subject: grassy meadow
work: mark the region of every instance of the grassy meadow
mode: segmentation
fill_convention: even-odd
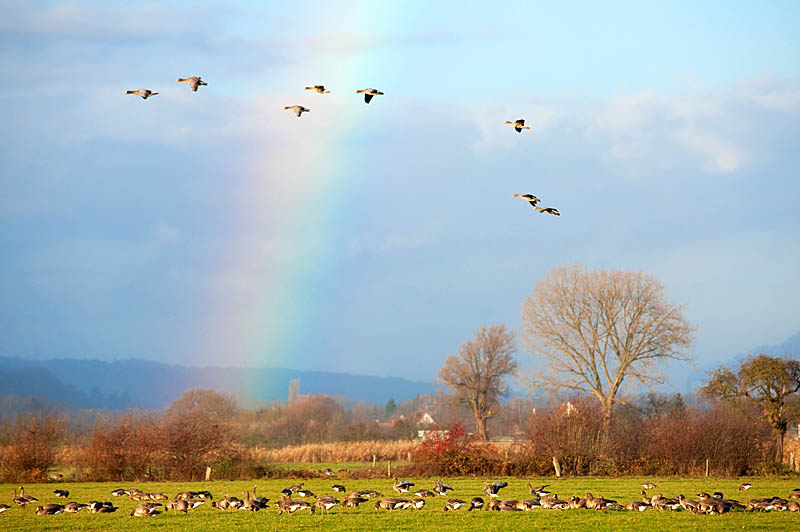
[[[24,509],[17,507],[11,502],[14,485],[0,484],[0,501],[15,507],[0,515],[0,530],[125,531],[129,530],[212,531],[314,530],[323,526],[330,531],[368,530],[375,531],[499,531],[534,530],[558,531],[587,530],[616,531],[667,530],[800,530],[800,514],[784,512],[761,513],[738,511],[723,516],[695,516],[688,512],[661,512],[650,510],[645,512],[572,510],[567,511],[537,510],[529,512],[500,512],[478,511],[442,512],[445,497],[430,498],[422,511],[376,511],[370,501],[357,509],[347,509],[337,506],[327,515],[312,515],[307,512],[279,516],[275,506],[255,513],[235,510],[222,512],[205,505],[187,515],[170,513],[148,518],[133,518],[128,515],[137,502],[125,497],[111,497],[110,492],[116,488],[139,488],[147,492],[163,492],[171,497],[183,490],[210,490],[216,499],[228,494],[243,498],[243,492],[258,484],[258,495],[277,500],[282,489],[296,482],[285,480],[179,483],[57,483],[25,485],[26,493],[37,497],[41,503],[98,500],[111,500],[120,510],[111,514],[95,514],[85,513],[36,516],[34,504]],[[693,499],[699,491],[722,491],[728,497],[744,501],[753,498],[776,495],[784,497],[800,484],[796,479],[764,478],[746,479],[755,486],[745,493],[738,492],[737,488],[742,479],[716,478],[573,478],[557,479],[549,478],[504,478],[510,485],[499,492],[503,499],[530,498],[524,483],[552,485],[550,489],[562,498],[591,492],[624,503],[640,498],[641,482],[652,481],[660,486],[650,494],[661,492],[664,496],[675,496],[681,493]],[[328,494],[343,498],[330,488],[333,483],[343,483],[349,491],[374,488],[387,496],[395,496],[390,479],[341,480],[328,478],[306,480],[304,486],[318,495]],[[483,479],[467,478],[444,479],[456,489],[452,497],[468,500],[474,496],[482,496]],[[417,487],[432,488],[434,479],[407,479],[414,481]],[[54,489],[70,490],[70,499],[59,499],[52,494]]]

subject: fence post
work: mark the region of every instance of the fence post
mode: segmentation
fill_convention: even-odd
[[[212,471],[212,468],[209,466],[206,467],[205,476],[205,480],[207,481],[211,480],[210,479]]]
[[[708,477],[709,477],[709,460],[707,457],[705,467],[705,476]]]
[[[373,454],[372,463],[372,468],[374,469],[376,466],[376,454]]]

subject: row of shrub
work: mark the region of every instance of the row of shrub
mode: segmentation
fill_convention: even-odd
[[[524,421],[525,433],[514,443],[486,443],[474,441],[464,424],[455,424],[448,430],[435,432],[426,441],[372,439],[365,441],[292,445],[280,449],[258,448],[237,437],[233,419],[237,406],[229,399],[198,392],[188,393],[158,417],[141,413],[97,421],[80,439],[65,446],[68,420],[56,414],[27,415],[19,417],[0,432],[0,481],[44,481],[55,466],[69,469],[71,479],[99,481],[150,480],[200,480],[210,465],[214,478],[238,479],[280,475],[316,474],[297,471],[290,473],[267,465],[276,462],[328,462],[386,460],[412,462],[398,473],[413,476],[512,475],[537,476],[554,475],[554,460],[565,475],[703,475],[708,464],[711,474],[733,476],[780,471],[780,466],[770,462],[776,448],[770,427],[760,419],[760,412],[718,404],[690,407],[679,401],[656,408],[619,408],[615,413],[614,422],[607,431],[593,399],[579,396],[551,408],[533,410]],[[302,417],[298,427],[284,427],[293,434],[324,427],[330,407],[329,401],[311,397],[284,407],[283,415]],[[348,475],[385,475],[385,466]]]
[[[474,441],[460,424],[435,434],[419,446],[407,474],[416,476],[505,475],[528,476],[546,476],[555,474],[554,459],[564,475],[704,475],[708,466],[710,474],[726,476],[774,473],[782,468],[770,460],[775,454],[775,443],[769,426],[759,420],[758,413],[719,404],[712,405],[708,408],[682,407],[666,414],[648,417],[618,415],[609,432],[604,432],[602,416],[598,414],[595,401],[585,398],[576,398],[565,405],[535,413],[528,419],[528,433],[525,441],[503,450],[496,444],[487,444]]]

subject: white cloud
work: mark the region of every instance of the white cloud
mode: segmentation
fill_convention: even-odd
[[[800,80],[778,80],[767,76],[720,88],[704,88],[693,85],[682,92],[670,93],[647,91],[617,95],[600,102],[585,104],[573,102],[541,105],[542,95],[525,95],[515,108],[526,110],[525,117],[534,128],[524,138],[511,135],[498,124],[499,117],[517,115],[506,105],[492,104],[472,105],[467,115],[480,131],[471,149],[481,152],[515,149],[520,142],[548,141],[558,138],[558,142],[571,144],[576,155],[596,148],[602,161],[638,178],[668,170],[700,170],[705,173],[726,174],[752,167],[763,154],[766,148],[761,140],[772,131],[774,117],[788,118],[800,108]]]
[[[693,126],[685,126],[674,133],[675,138],[682,144],[700,156],[702,168],[707,171],[724,173],[734,171],[740,168],[747,162],[747,151],[737,146],[730,140]]]

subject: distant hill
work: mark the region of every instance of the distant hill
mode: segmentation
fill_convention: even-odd
[[[229,393],[246,400],[259,401],[286,400],[289,381],[300,378],[302,393],[324,394],[381,405],[391,398],[402,402],[418,395],[434,393],[433,384],[392,377],[379,377],[328,372],[265,368],[184,367],[143,360],[119,360],[111,362],[75,359],[32,360],[0,357],[0,397],[8,395],[41,397],[53,402],[74,408],[126,408],[161,409],[187,390],[194,388],[206,388]]]
[[[800,332],[798,332],[780,344],[769,346],[759,346],[752,349],[752,354],[759,354],[763,353],[772,356],[778,356],[791,355],[800,356]]]

